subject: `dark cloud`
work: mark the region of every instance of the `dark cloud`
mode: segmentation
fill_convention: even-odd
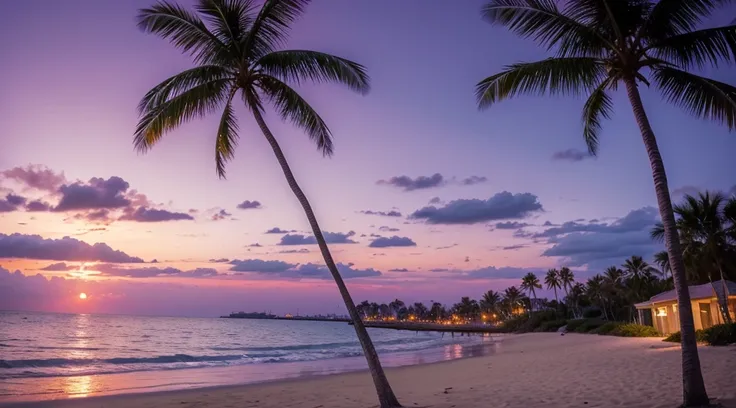
[[[232,260],[233,267],[229,270],[239,272],[249,272],[278,277],[289,278],[324,279],[332,279],[332,276],[326,266],[312,263],[302,264],[295,264],[274,260],[267,261],[256,259],[241,260]],[[381,276],[381,272],[371,268],[365,269],[356,269],[352,263],[346,264],[338,263],[337,266],[339,272],[344,279]]]
[[[401,212],[395,210],[385,211],[384,211],[363,210],[359,212],[366,215],[375,215],[391,217],[400,217],[402,216]]]
[[[545,221],[543,225],[543,226],[547,227],[545,226],[558,226],[558,224],[553,224],[553,223],[549,221]]]
[[[295,230],[290,230],[292,231],[287,230],[283,230],[278,227],[274,227],[266,231],[265,234],[284,234],[292,232],[295,232]]]
[[[447,183],[442,174],[436,173],[430,177],[424,176],[420,176],[412,179],[411,177],[405,175],[392,177],[387,180],[379,180],[376,184],[383,185],[388,185],[401,188],[405,191],[409,191],[439,187]]]
[[[527,245],[521,244],[516,244],[518,245],[505,246],[501,248],[504,250],[516,250],[521,249],[527,247]]]
[[[657,209],[650,207],[640,208],[608,224],[583,224],[572,222],[563,223],[561,227],[553,228],[547,230],[537,235],[547,238],[547,243],[553,245],[541,254],[550,257],[561,257],[564,262],[571,266],[577,266],[588,265],[589,269],[603,268],[613,264],[617,265],[627,258],[633,255],[638,255],[648,259],[656,252],[662,249],[662,245],[653,241],[650,236],[651,229],[659,220],[659,215]]]
[[[233,265],[230,269],[231,271],[244,272],[259,272],[263,273],[276,272],[284,272],[297,266],[297,264],[293,264],[282,261],[274,260],[247,259],[243,260],[233,260],[229,263]]]
[[[233,215],[224,209],[220,209],[219,211],[212,215],[211,220],[213,221],[217,221],[226,219],[231,217]]]
[[[117,209],[127,207],[131,204],[131,200],[124,195],[129,190],[129,183],[117,176],[113,176],[106,180],[102,178],[91,178],[88,183],[75,182],[75,183],[62,185],[59,189],[61,196],[59,203],[53,210],[56,211],[74,211],[96,209]]]
[[[473,185],[487,182],[488,181],[487,177],[483,176],[471,176],[461,180],[461,184],[464,185]]]
[[[46,212],[51,210],[51,206],[49,203],[39,200],[35,200],[30,202],[25,206],[25,210],[29,212]]]
[[[216,263],[228,263],[231,261],[227,258],[217,258],[215,259],[210,259],[209,262]]]
[[[416,246],[416,243],[414,241],[407,237],[391,236],[393,237],[381,237],[374,240],[368,246],[374,248],[397,247],[405,247]]]
[[[296,249],[284,250],[278,251],[278,253],[282,254],[286,254],[305,253],[310,253],[311,251],[305,248],[300,248],[302,249]]]
[[[400,231],[400,229],[392,227],[386,226],[382,226],[378,228],[380,229],[378,230],[385,232],[396,232]]]
[[[15,195],[11,193],[6,195],[5,199],[0,199],[0,213],[7,212],[11,212],[15,211],[27,200],[23,197]]]
[[[565,161],[578,162],[590,158],[594,158],[588,153],[573,148],[565,150],[556,152],[552,155],[552,160],[560,160]]]
[[[514,194],[506,191],[496,194],[487,200],[473,199],[462,199],[451,201],[443,207],[428,206],[418,210],[409,216],[413,219],[423,220],[431,224],[472,224],[482,222],[509,219],[519,219],[543,210],[536,195],[529,193],[520,193]]]
[[[530,232],[526,231],[522,229],[519,229],[515,231],[514,230],[513,237],[518,238],[530,238],[534,236],[534,234]]]
[[[447,272],[450,270],[446,268],[433,268],[428,270],[431,272]]]
[[[519,222],[513,221],[509,221],[507,222],[500,222],[495,224],[495,228],[500,229],[510,230],[511,229],[518,229],[530,226],[530,224],[526,223]]]
[[[441,201],[440,197],[433,197],[433,198],[429,200],[429,204],[439,204]]]
[[[257,209],[262,207],[261,203],[258,201],[254,201],[246,200],[236,206],[239,209],[245,210],[248,209]]]
[[[198,268],[186,271],[171,267],[162,268],[156,267],[125,268],[110,264],[103,264],[94,266],[94,270],[99,271],[102,276],[128,277],[133,278],[173,277],[195,277],[199,278],[214,277],[218,275],[217,271],[212,268]]]
[[[388,271],[393,272],[408,272],[408,269],[406,268],[395,268]]]
[[[67,265],[67,264],[63,262],[58,262],[60,263],[55,263],[48,265],[45,267],[40,269],[40,270],[47,271],[68,271],[76,269],[78,267],[71,265]]]
[[[463,279],[514,279],[521,278],[530,272],[538,274],[538,276],[545,271],[539,269],[529,268],[501,267],[489,266],[487,267],[463,271],[457,274],[457,277]]]
[[[248,247],[262,247],[262,245],[258,243],[255,243],[248,245]]]
[[[452,248],[458,246],[458,244],[457,243],[453,243],[455,244],[445,246],[441,246],[434,249],[440,250]]]
[[[66,180],[63,173],[56,173],[47,167],[39,165],[29,165],[25,167],[17,167],[0,172],[0,177],[18,182],[26,187],[48,192],[56,192],[60,186],[64,184]]]
[[[95,261],[117,263],[143,263],[142,258],[133,257],[119,250],[115,250],[103,243],[98,243],[91,245],[73,238],[67,237],[59,239],[45,239],[37,235],[28,235],[15,233],[10,235],[0,234],[0,258],[20,258],[46,260],[69,261]]]
[[[138,207],[135,211],[128,211],[119,218],[119,220],[142,222],[160,222],[184,220],[193,220],[194,218],[187,213],[173,212],[167,210],[142,207]]]
[[[307,236],[299,234],[288,234],[283,236],[278,244],[283,246],[292,245],[316,245],[317,243],[315,236]],[[357,242],[349,238],[355,235],[355,231],[350,231],[347,233],[339,233],[323,232],[325,240],[328,244],[353,244]]]

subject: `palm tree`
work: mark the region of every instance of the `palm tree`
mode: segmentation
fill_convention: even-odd
[[[394,315],[394,317],[399,318],[399,315],[403,307],[404,308],[405,307],[405,303],[398,299],[396,299],[390,303],[389,306],[392,311]]]
[[[706,405],[709,401],[703,380],[695,337],[692,311],[679,239],[677,234],[665,169],[655,136],[642,103],[638,84],[655,85],[669,102],[680,106],[696,117],[707,118],[726,125],[730,129],[736,128],[736,87],[691,73],[689,69],[717,66],[719,62],[733,60],[736,53],[736,25],[698,30],[700,23],[727,2],[711,0],[635,0],[623,1],[601,0],[569,0],[562,11],[553,0],[490,0],[483,9],[483,16],[492,23],[505,26],[522,37],[534,39],[549,50],[555,50],[555,56],[538,62],[512,64],[500,73],[482,80],[477,86],[476,94],[480,108],[486,108],[501,100],[521,94],[590,94],[583,108],[584,137],[591,155],[597,154],[602,119],[612,116],[613,100],[609,94],[621,84],[625,88],[650,161],[660,214],[665,228],[665,240],[677,294],[682,336],[683,390],[684,406]]]
[[[548,290],[553,289],[554,290],[555,300],[559,303],[557,292],[557,289],[561,287],[561,283],[559,277],[559,272],[555,269],[551,269],[546,273],[545,280],[545,284]]]
[[[501,294],[492,290],[490,290],[484,293],[479,303],[482,311],[487,314],[496,314],[497,312],[498,306],[501,300]]]
[[[604,318],[608,319],[605,300],[604,277],[598,274],[592,277],[587,281],[586,286],[586,293],[587,295],[593,303],[597,303],[604,315]]]
[[[580,302],[583,298],[585,294],[585,286],[580,283],[575,283],[570,289],[569,293],[566,297],[573,306],[574,314],[576,317],[580,316]]]
[[[197,66],[167,79],[149,91],[139,104],[140,118],[135,134],[134,145],[141,152],[147,151],[166,134],[185,122],[221,110],[222,114],[216,135],[214,151],[217,175],[225,177],[225,163],[232,159],[238,138],[238,125],[234,111],[235,97],[239,95],[271,147],[291,189],[303,207],[325,262],[334,279],[351,318],[375,384],[381,407],[396,407],[400,405],[388,382],[375,349],[346,286],[335,264],[310,204],[296,180],[279,144],[264,120],[263,114],[267,103],[271,103],[277,114],[305,131],[323,155],[330,156],[333,151],[332,135],[323,119],[288,83],[298,84],[307,81],[340,83],[364,95],[369,89],[369,78],[364,67],[352,61],[324,53],[306,50],[277,50],[286,42],[290,24],[304,12],[309,0],[266,0],[260,9],[250,0],[197,0],[194,13],[178,5],[163,1],[142,10],[136,18],[140,29],[168,40],[183,52],[192,56]]]
[[[447,313],[446,312],[445,308],[441,303],[437,302],[433,302],[431,308],[429,312],[430,318],[434,321],[438,321],[444,318]]]
[[[654,254],[654,261],[659,267],[665,279],[666,279],[667,273],[671,273],[669,265],[669,259],[668,255],[666,251],[661,251]]]
[[[514,313],[515,308],[519,305],[523,296],[519,289],[514,286],[504,289],[504,300],[507,305],[509,309],[509,314],[511,317]]]
[[[525,275],[522,279],[522,282],[520,286],[521,289],[526,292],[533,297],[535,304],[537,298],[536,293],[536,289],[540,289],[542,288],[541,284],[539,280],[535,274],[530,272]],[[534,307],[533,304],[531,308],[530,306],[530,311],[533,311]]]
[[[429,312],[427,308],[424,304],[420,302],[413,303],[414,311],[419,319],[424,319],[428,317]]]
[[[572,271],[567,267],[562,267],[560,270],[558,275],[560,283],[565,292],[566,297],[569,293],[569,289],[571,289],[574,283],[574,275]]]

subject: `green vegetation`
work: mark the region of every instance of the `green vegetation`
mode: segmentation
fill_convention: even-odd
[[[625,337],[660,337],[660,335],[654,327],[645,325],[636,324],[630,323],[632,324],[621,324],[612,329],[608,334],[616,336]]]
[[[582,323],[579,324],[574,330],[574,332],[579,333],[587,333],[593,330],[597,329],[607,323],[603,320],[597,319],[583,319]]]
[[[662,341],[680,343],[681,341],[681,332],[679,331],[674,333],[672,333]],[[696,337],[696,341],[699,343],[705,343],[705,331],[703,330],[696,330],[695,333]]]
[[[704,330],[703,331],[703,339],[706,344],[713,346],[723,346],[736,343],[736,323],[716,325]]]
[[[544,332],[556,332],[561,327],[565,326],[568,321],[563,319],[559,320],[555,320],[543,322],[535,331]]]
[[[591,334],[608,335],[615,331],[618,327],[619,327],[624,323],[616,322],[606,322],[606,323],[595,329],[590,332]]]

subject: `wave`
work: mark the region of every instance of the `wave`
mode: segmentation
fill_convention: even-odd
[[[9,360],[0,360],[0,368],[31,368],[54,367],[67,367],[90,366],[105,364],[119,365],[138,364],[156,364],[210,362],[229,361],[244,359],[244,355],[197,356],[183,354],[175,354],[162,356],[138,358],[125,358],[121,357],[117,358],[101,359],[69,359],[63,358],[41,359]]]
[[[339,342],[311,344],[282,346],[260,347],[250,347],[246,346],[230,347],[211,347],[210,350],[217,351],[244,351],[248,352],[271,351],[277,350],[292,351],[310,350],[331,349],[342,347],[359,347],[360,343],[356,340],[349,342]],[[374,345],[378,348],[384,346],[414,344],[431,343],[436,343],[438,339],[435,337],[420,337],[412,339],[396,339],[380,341],[374,341]]]

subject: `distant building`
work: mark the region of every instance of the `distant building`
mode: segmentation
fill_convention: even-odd
[[[722,281],[718,280],[707,284],[688,286],[691,301],[695,330],[705,329],[715,325],[724,323],[718,300],[726,295],[729,312],[732,319],[736,316],[736,283],[727,280],[725,294]],[[677,297],[675,289],[655,295],[647,301],[635,305],[639,315],[639,319],[642,324],[653,326],[662,334],[669,334],[680,330],[680,323],[677,308]]]

